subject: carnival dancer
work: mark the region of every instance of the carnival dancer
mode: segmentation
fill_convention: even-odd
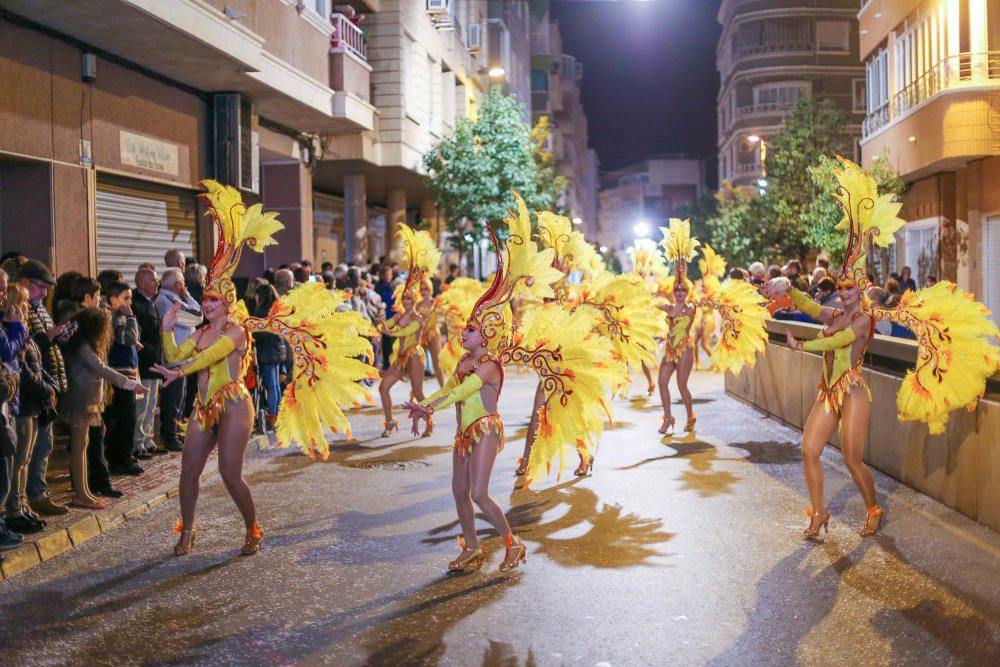
[[[379,389],[385,420],[381,437],[388,437],[394,429],[398,431],[398,422],[392,416],[391,388],[404,377],[409,377],[412,395],[418,402],[424,400],[423,379],[425,360],[425,351],[422,345],[422,335],[425,323],[417,304],[421,296],[420,284],[436,270],[440,259],[440,253],[427,231],[416,231],[404,224],[400,224],[398,235],[401,239],[401,245],[407,272],[407,278],[396,301],[401,304],[403,310],[383,324],[383,332],[396,339],[392,361],[383,372]],[[433,433],[434,420],[428,420],[422,437],[428,437]]]
[[[632,267],[629,273],[652,296],[658,296],[660,288],[660,283],[667,277],[669,273],[665,260],[656,243],[649,239],[637,239],[627,251],[631,261]],[[652,377],[651,370],[654,364],[643,362],[641,367],[647,382],[647,396],[653,396],[658,386]]]
[[[252,404],[244,380],[250,357],[251,331],[268,331],[286,337],[295,355],[292,377],[281,404],[275,428],[280,447],[294,441],[312,456],[329,454],[323,428],[351,430],[339,406],[357,403],[368,394],[356,382],[370,376],[369,366],[355,357],[372,355],[371,346],[361,335],[371,335],[370,328],[357,312],[334,312],[340,301],[319,284],[306,284],[281,297],[266,318],[249,318],[243,302],[238,302],[232,276],[244,247],[260,252],[276,242],[271,235],[283,228],[273,213],[263,213],[259,204],[246,208],[237,189],[208,180],[201,183],[208,190],[204,195],[220,238],[209,271],[203,298],[203,311],[209,324],[177,346],[172,332],[177,320],[179,305],[171,307],[161,321],[165,359],[178,367],[152,366],[168,384],[198,373],[198,393],[186,431],[180,482],[181,517],[174,530],[181,534],[173,552],[180,556],[191,552],[197,532],[194,520],[201,472],[212,449],[218,446],[220,476],[246,522],[246,537],[241,551],[245,555],[257,554],[263,537],[250,490],[242,476],[243,458],[253,424]]]
[[[821,452],[839,423],[842,455],[868,509],[860,535],[874,536],[881,527],[883,512],[877,501],[873,479],[862,458],[868,426],[871,395],[861,372],[864,356],[873,336],[876,320],[896,322],[912,330],[918,341],[917,364],[904,377],[897,399],[900,420],[927,421],[931,434],[943,433],[951,409],[974,406],[985,390],[986,379],[1000,368],[1000,348],[989,342],[1000,340],[1000,331],[989,319],[989,310],[951,283],[941,282],[931,288],[907,292],[894,309],[877,308],[867,299],[866,263],[871,242],[886,248],[894,242],[894,234],[905,222],[897,216],[901,206],[888,195],[879,196],[875,181],[854,163],[838,156],[842,166],[835,172],[840,185],[835,196],[844,219],[835,228],[847,232],[848,240],[843,267],[838,276],[838,289],[844,309],[825,308],[778,278],[768,288],[773,299],[788,294],[801,310],[826,326],[815,340],[800,342],[787,332],[788,344],[795,349],[823,353],[823,368],[818,395],[803,428],[803,467],[810,498],[809,525],[803,534],[811,538],[828,529],[830,515],[824,503]]]
[[[691,284],[687,277],[687,264],[694,258],[699,242],[690,235],[690,226],[687,220],[671,219],[669,227],[661,228],[665,238],[660,242],[674,270],[673,275],[660,281],[661,292],[672,295],[673,300],[661,306],[667,315],[667,335],[664,355],[660,368],[660,390],[664,416],[659,432],[668,435],[674,433],[675,421],[672,415],[668,382],[676,370],[678,388],[687,412],[686,432],[692,431],[696,423],[693,402],[687,383],[693,365],[694,343],[690,335],[696,309],[705,309],[713,319],[717,312],[722,322],[721,336],[711,355],[712,364],[720,370],[736,372],[744,365],[754,365],[757,354],[765,350],[767,337],[764,324],[769,314],[762,304],[766,301],[746,281],[728,281],[712,294],[706,293],[699,298],[691,298]]]
[[[549,401],[543,414],[541,431],[557,431],[554,442],[564,442],[566,426],[561,418],[550,421],[549,408],[555,416],[572,403],[579,385],[559,346],[539,340],[529,344],[522,335],[524,323],[516,334],[513,329],[510,303],[520,293],[532,302],[555,297],[551,286],[563,277],[552,265],[553,250],[539,250],[531,240],[531,224],[527,209],[521,197],[516,197],[518,213],[506,216],[509,232],[501,245],[491,226],[489,231],[498,254],[498,267],[490,286],[476,303],[463,334],[462,343],[467,352],[458,365],[456,373],[442,389],[422,403],[408,402],[405,406],[410,412],[414,432],[419,431],[419,420],[429,418],[435,410],[456,404],[458,422],[453,459],[453,491],[464,539],[459,539],[463,552],[448,565],[450,571],[468,571],[480,568],[488,556],[476,533],[474,502],[505,539],[506,554],[499,568],[503,571],[515,568],[525,561],[526,547],[512,532],[503,513],[488,492],[489,479],[496,456],[503,446],[503,424],[497,412],[497,405],[502,387],[504,366],[512,364],[536,368],[544,377],[542,384]],[[526,306],[525,315],[540,312],[535,306]],[[534,460],[543,448],[551,455],[552,449],[535,446]]]
[[[432,369],[439,386],[443,386],[445,381],[440,359],[442,344],[441,328],[442,328],[441,308],[439,299],[433,296],[433,286],[429,278],[425,277],[420,284],[420,298],[417,304],[417,310],[422,321],[422,329],[420,335],[420,343],[430,358]]]
[[[712,298],[721,288],[720,278],[726,275],[726,260],[707,244],[701,246],[702,257],[698,261],[698,266],[702,276],[696,285],[696,294],[698,298],[705,297]],[[701,363],[699,349],[710,359],[712,352],[712,339],[717,327],[715,311],[709,307],[697,308],[692,333],[694,344],[694,370],[701,370]],[[710,365],[710,370],[717,370],[715,366]]]

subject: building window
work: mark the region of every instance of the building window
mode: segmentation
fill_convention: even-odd
[[[865,113],[867,110],[867,104],[866,79],[855,79],[852,81],[853,97],[853,106],[852,108],[855,113]]]
[[[883,48],[866,65],[867,112],[872,114],[889,103],[888,50]]]
[[[845,53],[850,51],[850,23],[843,21],[836,21],[820,20],[816,22],[816,38],[817,50],[821,52],[826,52]]]
[[[776,82],[755,86],[753,90],[754,100],[754,107],[758,110],[785,110],[791,108],[800,96],[809,94],[811,87],[810,82]]]

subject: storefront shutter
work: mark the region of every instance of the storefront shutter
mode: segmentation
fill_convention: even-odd
[[[164,254],[171,249],[178,249],[189,258],[196,257],[196,239],[197,203],[193,192],[123,179],[100,177],[97,186],[97,270],[116,269],[123,273],[127,282],[131,283],[138,266],[149,261],[161,272],[164,267]]]

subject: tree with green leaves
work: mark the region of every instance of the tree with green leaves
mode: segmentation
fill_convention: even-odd
[[[775,233],[763,199],[753,194],[745,188],[732,186],[728,181],[724,181],[719,191],[715,194],[716,212],[707,222],[710,233],[711,244],[716,251],[725,256],[731,266],[745,266],[754,261],[761,261],[774,252]]]
[[[512,96],[505,95],[495,85],[482,101],[476,121],[460,118],[449,133],[423,157],[423,165],[427,173],[425,184],[444,215],[453,247],[465,253],[478,245],[487,235],[486,224],[497,225],[513,203],[511,191],[517,191],[534,211],[543,208],[548,196],[540,191],[538,169],[533,152],[531,128],[523,122],[523,106]]]

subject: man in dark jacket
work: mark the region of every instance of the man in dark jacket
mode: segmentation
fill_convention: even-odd
[[[139,330],[138,372],[141,383],[148,391],[143,395],[136,395],[136,420],[134,438],[134,452],[137,458],[148,459],[156,448],[154,438],[154,417],[161,377],[149,369],[163,362],[161,335],[161,318],[154,304],[159,288],[159,282],[155,271],[143,268],[136,272],[135,279],[136,289],[133,295],[132,308]]]
[[[67,330],[67,324],[56,326],[44,304],[44,300],[50,288],[56,284],[47,266],[36,260],[29,260],[19,268],[18,281],[28,291],[29,303],[27,322],[28,331],[39,350],[42,360],[42,367],[52,381],[57,397],[67,390],[68,382],[65,366],[58,342]],[[38,431],[28,470],[27,493],[31,509],[41,514],[56,515],[68,513],[68,508],[56,504],[49,499],[46,478],[48,461],[53,441],[53,422],[56,416],[53,408],[49,407],[39,415]]]
[[[144,471],[135,461],[134,443],[136,419],[136,396],[134,392],[113,387],[111,400],[104,413],[104,421],[106,428],[106,455],[112,474],[138,475]],[[139,341],[139,327],[132,309],[132,292],[125,282],[114,282],[107,286],[103,294],[111,313],[113,336],[107,359],[108,366],[129,378],[138,381],[138,357],[136,345]]]

